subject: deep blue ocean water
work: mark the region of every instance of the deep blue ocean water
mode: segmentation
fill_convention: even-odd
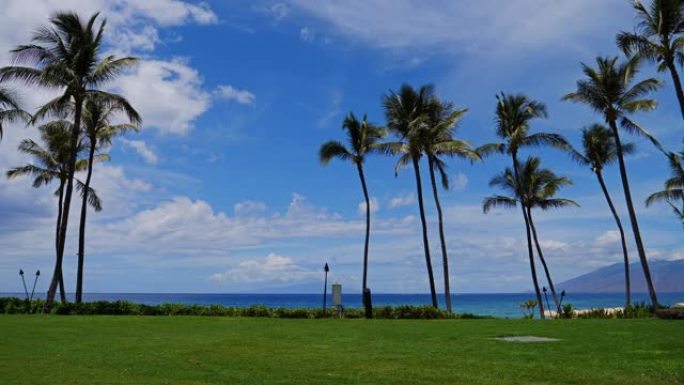
[[[151,305],[169,303],[208,305],[215,304],[226,306],[243,307],[254,305],[264,305],[270,307],[282,307],[291,308],[302,307],[313,308],[322,306],[322,294],[196,294],[174,293],[84,293],[84,301],[113,300],[127,300],[132,302]],[[510,293],[506,294],[458,294],[452,296],[454,311],[458,313],[469,313],[499,317],[517,318],[523,316],[518,304],[535,297],[533,293]],[[583,309],[603,307],[619,307],[624,305],[624,295],[620,293],[599,294],[571,293],[565,297],[563,304],[570,303],[576,308]],[[373,294],[373,306],[424,305],[431,305],[430,294]],[[684,301],[684,293],[658,293],[659,300],[662,304],[669,305]],[[361,307],[361,294],[343,294],[343,306],[356,308]],[[634,293],[632,297],[633,302],[648,302],[647,294]],[[14,296],[23,298],[25,293],[0,293],[0,296]],[[329,307],[333,302],[329,293],[327,301]],[[443,296],[440,296],[440,305],[443,309]],[[41,299],[45,293],[35,296]],[[549,296],[549,302],[553,305],[553,300]]]

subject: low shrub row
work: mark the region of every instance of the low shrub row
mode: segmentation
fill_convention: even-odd
[[[623,309],[607,309],[599,308],[587,310],[577,310],[570,304],[564,305],[559,315],[560,318],[567,319],[624,319],[647,318],[653,318],[653,307],[643,302],[635,303]]]
[[[364,318],[363,309],[345,308],[340,315],[336,310],[329,310],[324,313],[321,309],[307,308],[272,308],[261,305],[256,305],[248,307],[229,307],[218,305],[205,306],[201,305],[171,304],[148,305],[134,303],[127,301],[97,301],[78,304],[55,302],[50,313],[61,315],[135,315],[158,316],[185,315],[239,317],[295,318],[302,319],[335,318],[339,317],[348,318]],[[471,314],[452,314],[427,306],[396,306],[375,307],[373,313],[375,318],[384,319],[463,319],[492,318],[478,316]],[[20,298],[6,297],[0,299],[0,313],[10,314],[33,313],[42,313],[44,301],[40,300],[35,300],[31,303]]]

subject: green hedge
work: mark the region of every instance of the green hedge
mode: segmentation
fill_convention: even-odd
[[[308,319],[329,318],[336,318],[340,316],[335,310],[329,310],[323,313],[321,309],[307,308],[272,308],[261,305],[256,305],[248,307],[227,307],[219,305],[211,305],[207,306],[199,305],[171,304],[150,305],[138,304],[127,301],[96,301],[78,304],[55,302],[50,313],[61,315],[137,315],[158,316],[181,315],[210,316],[286,318]],[[384,319],[465,319],[488,318],[471,314],[450,314],[444,311],[428,306],[399,306],[395,307],[386,306],[375,308],[373,313],[375,318]],[[41,313],[44,302],[40,300],[34,300],[30,305],[28,301],[12,297],[0,298],[0,313],[10,314],[33,313]],[[351,308],[342,311],[342,318],[364,318],[363,310]]]

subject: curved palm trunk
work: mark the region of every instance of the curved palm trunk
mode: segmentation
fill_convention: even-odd
[[[62,212],[64,189],[65,180],[60,179],[59,193],[58,206],[58,212],[56,225],[55,236],[55,241],[56,253],[59,249],[59,234]],[[64,284],[63,276],[61,267],[60,265],[59,280],[60,299],[64,304],[66,301],[66,294]]]
[[[362,293],[366,291],[367,285],[368,259],[369,242],[370,230],[370,216],[371,212],[369,196],[367,189],[365,178],[361,164],[357,164],[357,168],[361,182],[363,190],[365,200],[366,204],[366,228],[364,249],[363,272]]]
[[[672,78],[676,93],[677,98],[680,106],[680,111],[684,120],[684,91],[681,84],[680,78],[673,60],[667,64],[667,65]]]
[[[539,286],[534,259],[534,256],[532,244],[530,224],[526,210],[526,206],[523,199],[519,199],[524,220],[525,223],[529,257],[531,272],[534,287],[541,319],[545,319],[545,315],[541,292]],[[518,168],[519,163],[517,157],[517,151],[512,151],[511,156],[512,156],[513,164],[514,176],[516,180],[516,183],[520,183]]]
[[[58,251],[57,252],[54,273],[48,290],[44,307],[44,312],[50,312],[53,304],[58,283],[61,276],[61,269],[64,253],[71,199],[73,191],[73,182],[75,171],[75,166],[77,155],[76,151],[80,129],[82,106],[83,100],[79,97],[75,97],[74,125],[72,128],[72,132],[70,144],[71,152],[67,170],[67,181],[65,194],[64,198],[62,216],[60,225]]]
[[[94,158],[96,143],[96,138],[91,138],[90,141],[91,145],[90,145],[88,161],[88,169],[83,192],[80,219],[79,233],[78,256],[77,277],[77,281],[75,297],[75,303],[82,303],[83,284],[84,260],[85,237],[87,210],[87,205],[89,189],[92,175]]]
[[[619,231],[620,235],[625,267],[625,293],[626,299],[625,306],[629,307],[631,303],[630,273],[628,252],[623,228],[618,214],[611,199],[600,171],[597,171],[596,174],[607,202],[612,213]]]
[[[532,242],[530,226],[528,217],[524,206],[521,201],[522,210],[525,223],[527,240],[528,246],[528,252],[531,271],[532,278],[538,303],[538,307],[541,319],[545,319],[545,314],[543,302],[541,292],[539,287],[535,264],[534,259],[534,255],[532,246]]]
[[[419,206],[420,215],[422,227],[422,235],[426,262],[430,287],[432,303],[433,307],[438,308],[437,298],[431,260],[427,230],[427,224],[424,209],[422,189],[419,167],[419,157],[414,157],[412,158],[415,173]]]
[[[434,165],[433,158],[429,157],[429,169],[433,193],[438,216],[439,227],[439,231],[441,246],[443,264],[444,284],[445,301],[447,312],[452,313],[452,308],[450,286],[450,280],[447,249],[446,244],[444,231],[442,210],[438,194],[438,190],[434,170]]]
[[[556,290],[543,254],[538,238],[532,215],[531,209],[527,207],[527,212],[531,230],[538,255],[543,267],[552,295],[556,307],[558,310],[560,304]]]
[[[652,305],[655,310],[659,308],[655,289],[653,284],[649,266],[642,240],[635,211],[633,204],[625,165],[623,157],[622,147],[616,122],[613,118],[609,123],[614,135],[620,170],[620,174],[622,182],[625,199],[627,206],[631,224],[634,235],[638,253],[649,292]]]

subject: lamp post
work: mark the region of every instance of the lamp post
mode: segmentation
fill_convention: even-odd
[[[21,281],[22,279],[23,286],[25,290],[26,298],[28,301],[29,297],[29,296],[25,280],[24,275],[24,273],[22,269],[20,269],[19,274],[21,277]]]
[[[323,302],[323,306],[322,310],[324,315],[325,315],[327,302],[327,279],[329,271],[329,266],[327,262],[326,261],[324,268],[325,276],[324,285]]]
[[[35,290],[38,278],[39,278],[40,274],[40,270],[37,270],[35,274],[35,278],[32,290],[30,297],[30,301],[32,301],[32,300]]]

